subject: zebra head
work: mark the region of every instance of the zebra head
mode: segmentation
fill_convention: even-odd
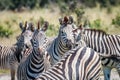
[[[82,36],[84,33],[84,28],[82,27],[82,23],[78,28],[74,29],[73,32],[77,43],[78,42],[80,41]]]
[[[73,20],[71,16],[69,19],[66,17],[63,18],[65,19],[59,19],[60,25],[59,33],[58,38],[61,40],[62,44],[63,45],[70,49],[74,47],[75,42],[75,38],[73,32],[74,29]]]
[[[24,44],[24,47],[28,48],[32,46],[30,41],[32,38],[34,30],[33,24],[31,23],[29,23],[25,22],[25,26],[24,28],[22,23],[19,24],[19,25],[22,31],[22,33],[17,37],[17,41],[19,48],[21,44],[21,46],[22,48]],[[19,45],[19,43],[20,43],[20,44]]]
[[[40,28],[39,23],[38,21],[38,25],[37,28],[34,33],[32,38],[31,41],[33,48],[34,49],[37,51],[40,50],[40,51],[45,49],[44,48],[48,47],[46,46],[47,42],[47,37],[46,39],[45,31],[46,31],[48,26],[48,22],[44,22],[44,24],[42,28]]]
[[[24,28],[22,23],[19,24],[20,29],[21,27],[22,32],[21,33],[17,38],[17,43],[14,45],[16,45],[18,50],[17,50],[16,54],[15,54],[18,60],[19,63],[21,59],[22,59],[23,55],[26,50],[26,48],[28,48],[32,47],[30,40],[31,40],[33,35],[34,29],[32,23],[29,23],[29,25],[26,21]]]

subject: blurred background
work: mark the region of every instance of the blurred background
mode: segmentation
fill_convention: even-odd
[[[90,27],[91,28],[101,29],[105,31],[106,33],[111,34],[120,34],[120,0],[0,0],[0,44],[3,45],[10,45],[10,46],[16,42],[16,35],[17,37],[20,33],[19,23],[21,22],[25,23],[25,21],[32,22],[36,26],[38,21],[40,21],[42,26],[44,21],[48,21],[50,25],[49,24],[49,28],[46,33],[49,37],[57,35],[59,27],[59,23],[58,18],[62,17],[66,15],[67,16],[72,15],[76,24],[77,25],[82,24]]]

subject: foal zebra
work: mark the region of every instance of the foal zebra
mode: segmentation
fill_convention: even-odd
[[[20,24],[20,27],[24,28],[22,30],[22,32],[17,40],[17,43],[11,47],[5,46],[0,46],[0,67],[4,69],[9,68],[10,68],[11,76],[11,80],[15,80],[15,74],[19,61],[20,63],[21,56],[20,56],[23,50],[24,51],[25,50],[25,46],[28,46],[29,44],[29,42],[31,38],[29,38],[33,36],[31,36],[33,32],[32,30],[28,30],[27,27],[32,27],[31,28],[33,27],[29,25],[30,26],[27,26],[27,22],[25,25],[25,27],[22,27],[22,24]]]
[[[119,72],[120,66],[120,61],[119,59],[116,63],[115,59],[114,61],[115,57],[117,60],[117,56],[120,56],[120,36],[116,35],[113,35],[107,34],[104,32],[100,30],[90,29],[85,29],[81,27],[83,26],[80,26],[79,29],[77,29],[72,32],[76,32],[78,30],[78,39],[82,39],[86,44],[87,47],[89,47],[102,54],[109,55],[112,57],[107,57],[103,56],[105,57],[101,56],[101,57],[103,68],[104,76],[105,80],[110,80],[110,73],[112,68],[116,68],[118,70],[119,76],[120,74],[120,70]],[[114,59],[113,58],[114,55]]]
[[[35,80],[98,80],[99,78],[99,77],[101,70],[101,63],[99,55],[95,51],[90,48],[84,47],[78,47],[76,48],[75,48],[67,52],[63,58],[49,69],[45,72],[44,72],[38,76],[37,76]]]
[[[45,50],[43,49],[46,49],[48,40],[47,39],[45,34],[45,30],[46,31],[48,26],[48,22],[45,22],[44,26],[41,30],[38,23],[38,28],[36,29],[32,38],[31,41],[33,48],[31,53],[28,53],[29,55],[25,61],[19,64],[21,65],[18,66],[17,75],[18,80],[32,80],[37,76],[44,71],[45,71],[44,58]]]
[[[58,35],[53,41],[52,43],[51,41],[51,45],[48,47],[47,51],[49,55],[50,53],[51,59],[51,65],[55,64],[57,62],[61,59],[65,52],[67,52],[67,51],[72,49],[73,48],[75,43],[75,39],[72,31],[75,29],[73,23],[73,21],[70,21],[74,19],[69,19],[66,17],[64,17],[64,20],[60,19],[59,18],[60,26],[60,27]]]

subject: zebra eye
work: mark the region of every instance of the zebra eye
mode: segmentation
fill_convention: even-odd
[[[63,33],[65,32],[61,31],[62,34],[65,34]]]

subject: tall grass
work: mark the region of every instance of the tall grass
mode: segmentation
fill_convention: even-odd
[[[51,9],[46,8],[30,10],[31,11],[26,11],[19,13],[20,12],[4,11],[0,12],[1,19],[0,21],[0,25],[8,27],[9,31],[11,29],[13,32],[12,37],[11,35],[9,39],[4,38],[0,38],[0,44],[2,44],[11,45],[15,43],[16,36],[20,34],[19,22],[26,22],[24,21],[33,22],[34,24],[34,26],[36,26],[38,21],[42,18],[46,21],[48,21],[50,25],[47,32],[45,33],[49,36],[56,36],[58,34],[59,24],[59,17],[61,17],[60,11],[58,7],[56,6],[55,8],[54,6],[52,7],[54,11],[52,12],[51,13]],[[84,8],[84,10],[83,19],[85,16],[89,20],[92,25],[96,26],[95,28],[99,27],[101,29],[105,30],[107,33],[112,34],[120,34],[120,27],[114,27],[116,26],[112,24],[112,20],[116,18],[117,14],[119,14],[120,13],[119,6],[117,7],[112,7],[111,11],[108,15],[107,9],[106,8],[102,8],[102,9],[98,6],[99,7],[91,8]],[[77,19],[76,14],[72,13],[71,14],[69,13],[71,16],[72,14],[76,23]],[[11,41],[11,42],[9,41],[10,39]]]

